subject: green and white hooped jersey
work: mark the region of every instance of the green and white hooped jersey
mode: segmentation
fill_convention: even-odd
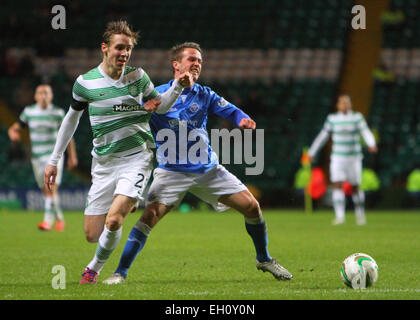
[[[88,109],[93,136],[93,143],[92,156],[98,158],[127,156],[155,146],[154,140],[150,130],[149,121],[151,114],[144,110],[143,103],[159,95],[149,77],[142,68],[126,67],[119,80],[113,80],[99,66],[78,77],[74,84],[72,93],[73,97],[72,108],[76,110]]]
[[[368,146],[375,146],[375,139],[368,127],[362,113],[350,111],[345,114],[340,112],[328,115],[321,132],[314,141],[309,151],[309,155],[313,157],[326,142],[331,134],[332,138],[332,146],[331,159],[348,160],[362,159],[363,155],[360,139],[361,134]]]
[[[36,104],[33,104],[24,108],[19,117],[20,122],[28,126],[29,130],[31,145],[32,158],[36,159],[40,158],[49,157],[53,152],[57,137],[58,131],[65,114],[64,110],[53,105],[48,106],[46,109],[43,109]]]

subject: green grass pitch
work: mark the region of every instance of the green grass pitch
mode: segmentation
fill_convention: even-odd
[[[365,227],[355,225],[353,212],[347,213],[347,224],[339,226],[331,226],[332,211],[318,211],[312,214],[288,210],[265,210],[264,214],[268,227],[270,254],[295,275],[291,281],[277,281],[269,274],[257,270],[255,266],[255,254],[251,239],[245,231],[243,216],[233,211],[222,213],[193,211],[188,213],[171,212],[153,230],[144,249],[136,259],[124,284],[117,286],[108,286],[101,283],[117,266],[127,236],[140,214],[136,212],[128,217],[124,225],[122,241],[109,259],[100,275],[98,284],[93,286],[79,286],[80,274],[95,252],[96,244],[86,243],[83,232],[83,212],[66,212],[67,227],[64,233],[38,231],[36,225],[42,218],[42,212],[9,212],[0,209],[0,230],[1,240],[0,263],[0,300],[43,299],[100,299],[193,300],[197,299],[228,300],[338,299],[403,299],[420,300],[420,279],[419,275],[420,257],[420,214],[413,212],[367,212],[368,223]],[[346,288],[342,282],[339,273],[340,264],[349,254],[361,252],[371,255],[379,265],[379,278],[374,287],[361,291]],[[52,269],[56,264],[64,266],[66,273],[66,289],[52,289],[53,276]]]

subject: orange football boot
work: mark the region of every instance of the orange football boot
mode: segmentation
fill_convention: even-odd
[[[51,225],[45,221],[42,222],[38,224],[38,229],[44,231],[50,231],[51,229]]]
[[[61,220],[57,220],[55,224],[55,231],[60,232],[64,231],[65,225],[65,221]]]
[[[79,282],[79,284],[96,284],[98,276],[98,273],[93,270],[86,268],[82,275],[82,279]]]

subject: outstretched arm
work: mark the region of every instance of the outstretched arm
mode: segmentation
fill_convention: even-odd
[[[308,152],[308,155],[310,158],[312,160],[318,152],[325,144],[328,140],[329,138],[329,134],[328,132],[324,127],[317,136],[313,142]]]
[[[71,169],[77,166],[78,165],[78,161],[75,143],[74,139],[72,138],[69,143],[67,149],[68,158],[67,159],[67,168],[70,169]]]
[[[365,142],[368,147],[369,152],[373,153],[377,152],[377,148],[375,138],[374,136],[368,127],[364,118],[362,117],[361,121],[359,123],[359,129],[362,136]]]
[[[311,162],[313,161],[313,159],[321,148],[325,145],[329,138],[330,134],[332,131],[332,125],[330,121],[328,116],[324,123],[324,124],[322,129],[313,142],[309,150],[308,151],[308,155]]]
[[[45,169],[44,174],[44,182],[51,191],[51,185],[54,185],[57,172],[57,165],[70,141],[71,140],[78,125],[80,118],[83,114],[83,110],[77,111],[70,107],[59,129],[56,142],[53,153],[50,157],[48,164]]]
[[[209,113],[215,114],[221,117],[230,121],[240,128],[243,129],[255,129],[256,125],[255,121],[251,119],[248,115],[239,108],[233,104],[229,102],[222,97],[221,97],[209,88],[210,100]]]
[[[70,141],[71,140],[78,125],[80,118],[83,114],[83,110],[77,111],[70,107],[62,123],[58,132],[57,138],[53,153],[51,155],[48,163],[52,165],[57,166],[57,165],[63,154]]]
[[[148,100],[144,106],[147,111],[151,112],[155,112],[159,114],[163,114],[167,112],[175,103],[182,92],[184,87],[188,87],[194,85],[193,81],[192,76],[189,72],[185,72],[175,79],[174,80],[171,86],[168,90],[161,94],[154,93],[158,95],[152,99]],[[153,86],[153,84],[150,85]]]
[[[188,72],[181,74],[178,78],[174,80],[172,86],[165,92],[160,95],[158,99],[162,102],[156,110],[156,113],[163,114],[167,112],[173,105],[181,94],[184,87],[188,87],[193,85],[192,75]]]

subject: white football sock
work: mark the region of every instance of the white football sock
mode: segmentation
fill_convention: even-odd
[[[53,199],[55,211],[56,216],[57,220],[64,221],[64,217],[61,209],[59,197],[58,195],[57,195],[53,197]]]
[[[139,220],[138,220],[134,227],[143,233],[144,235],[149,236],[150,233],[152,229],[151,227]]]
[[[358,191],[354,193],[352,197],[354,204],[355,210],[356,220],[359,224],[363,224],[366,222],[365,211],[365,195],[364,191],[359,189]]]
[[[342,189],[336,188],[334,188],[332,194],[333,205],[334,209],[336,218],[339,221],[344,221],[345,219],[345,195]]]
[[[122,227],[116,231],[112,231],[108,230],[105,226],[103,231],[99,239],[96,252],[94,257],[87,267],[90,269],[95,271],[99,273],[112,252],[116,247],[121,239],[122,231]]]
[[[44,221],[51,225],[54,223],[55,217],[53,210],[53,198],[51,197],[44,197]]]

